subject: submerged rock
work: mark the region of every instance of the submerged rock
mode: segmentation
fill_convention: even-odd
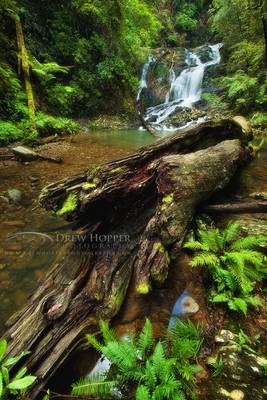
[[[23,146],[18,146],[14,148],[11,149],[16,157],[17,158],[22,161],[32,161],[37,159],[38,157],[37,153],[32,150],[27,148]]]
[[[168,329],[172,327],[174,324],[175,319],[174,316],[179,317],[180,317],[197,313],[199,309],[199,306],[193,298],[189,296],[187,290],[185,290],[179,297],[174,306],[172,310],[172,315],[169,322]]]
[[[13,203],[17,205],[21,205],[26,206],[30,204],[30,201],[26,195],[21,190],[15,189],[8,189],[8,194],[9,198]]]

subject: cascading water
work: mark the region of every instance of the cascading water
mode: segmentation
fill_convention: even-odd
[[[145,120],[149,122],[153,127],[154,129],[163,130],[170,130],[170,129],[161,124],[169,117],[174,114],[177,109],[183,107],[187,107],[191,108],[193,104],[197,102],[201,99],[202,85],[205,69],[209,66],[219,64],[221,59],[220,54],[221,43],[209,46],[209,55],[210,61],[203,63],[199,57],[192,52],[185,50],[186,54],[186,64],[189,66],[181,72],[177,77],[173,69],[171,72],[169,82],[169,90],[165,98],[165,103],[153,107],[149,107],[146,111]],[[151,63],[156,62],[151,56],[145,65],[142,72],[141,82],[136,100],[139,101],[143,89],[147,87],[146,76],[147,78],[147,72]],[[192,123],[190,121],[187,126]]]

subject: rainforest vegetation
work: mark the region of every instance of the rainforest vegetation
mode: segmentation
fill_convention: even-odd
[[[1,24],[0,43],[1,49],[0,64],[0,139],[2,144],[20,138],[26,141],[34,141],[38,135],[73,133],[77,130],[77,125],[69,118],[91,117],[100,113],[119,114],[132,119],[135,115],[135,98],[139,82],[140,70],[151,49],[157,47],[191,47],[208,42],[221,41],[225,44],[223,49],[225,68],[217,82],[221,88],[220,96],[211,95],[209,99],[216,103],[225,102],[230,109],[248,115],[258,122],[266,121],[266,116],[263,112],[267,100],[266,55],[267,32],[266,2],[262,0],[152,0],[111,0],[107,2],[84,0],[35,1],[27,0],[0,0],[0,20]]]

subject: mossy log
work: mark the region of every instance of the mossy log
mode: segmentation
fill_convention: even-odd
[[[7,330],[4,336],[8,342],[6,357],[12,357],[24,350],[32,350],[23,363],[38,378],[29,392],[29,399],[33,400],[66,358],[78,347],[85,343],[85,332],[98,332],[98,322],[100,318],[111,320],[121,308],[131,279],[137,292],[144,295],[166,280],[172,259],[176,257],[183,241],[188,225],[192,220],[199,205],[217,191],[227,185],[237,169],[248,157],[248,150],[240,128],[232,120],[205,122],[198,126],[181,131],[121,159],[90,167],[87,171],[50,185],[43,189],[40,198],[41,206],[77,222],[77,234],[82,234],[85,239],[81,242],[70,243],[61,249],[56,261],[43,281],[29,298],[26,307],[7,322]]]
[[[260,201],[254,202],[256,201],[252,202],[240,202],[236,203],[218,204],[213,204],[203,207],[202,211],[209,214],[230,214],[253,213],[266,213],[267,211],[267,201]]]

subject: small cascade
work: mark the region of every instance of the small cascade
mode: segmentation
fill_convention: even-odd
[[[138,90],[137,99],[137,103],[140,99],[141,94],[144,88],[147,88],[147,82],[146,80],[147,74],[150,64],[151,64],[156,61],[155,60],[152,56],[149,56],[148,61],[144,66],[142,70],[142,72],[140,80],[140,85]]]
[[[155,130],[173,130],[172,128],[168,128],[161,124],[176,112],[175,111],[182,107],[192,108],[193,105],[201,99],[202,86],[205,70],[208,66],[219,64],[221,59],[220,53],[221,43],[218,44],[209,46],[209,55],[210,61],[203,63],[198,55],[188,50],[185,50],[186,57],[185,61],[188,67],[183,70],[177,77],[173,69],[171,71],[169,81],[169,90],[165,98],[165,102],[157,106],[149,107],[146,111],[145,120],[149,122]],[[148,61],[144,66],[142,73],[140,86],[138,92],[137,101],[139,101],[143,89],[147,87],[146,77],[150,64],[156,61],[150,56]],[[191,121],[182,127],[184,128],[194,122]],[[203,117],[196,122],[200,122],[204,120]]]

